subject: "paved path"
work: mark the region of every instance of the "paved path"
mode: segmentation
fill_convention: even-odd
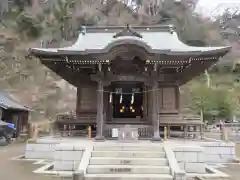
[[[0,179],[3,180],[53,180],[53,179],[57,180],[61,180],[61,178],[55,178],[48,176],[44,176],[33,173],[34,170],[42,166],[43,165],[35,165],[31,164],[34,162],[22,161],[14,161],[10,158],[15,157],[23,154],[24,150],[24,144],[13,144],[6,147],[0,146]]]

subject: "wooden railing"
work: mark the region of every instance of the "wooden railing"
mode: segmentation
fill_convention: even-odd
[[[199,124],[201,120],[200,116],[190,115],[183,115],[179,114],[173,115],[166,115],[160,114],[159,117],[160,125],[169,124],[175,125],[178,124],[185,124],[190,123],[195,124],[193,123]]]
[[[194,121],[200,121],[201,119],[201,117],[196,115],[183,115],[182,118],[183,120]]]
[[[80,122],[96,122],[96,113],[81,113],[83,114],[75,115],[58,115],[57,118],[57,122],[66,122],[66,123],[71,121],[75,122],[73,121]]]
[[[77,120],[76,115],[67,115],[63,114],[65,115],[58,115],[57,117],[57,121],[76,121]]]

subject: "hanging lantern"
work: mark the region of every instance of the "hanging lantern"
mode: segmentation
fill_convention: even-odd
[[[112,93],[111,91],[109,99],[109,103],[112,103]]]
[[[123,105],[120,109],[120,112],[123,113],[125,108]]]

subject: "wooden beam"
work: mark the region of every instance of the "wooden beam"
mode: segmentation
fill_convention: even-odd
[[[195,77],[199,76],[200,74],[204,73],[205,70],[213,64],[217,62],[215,61],[207,61],[203,62],[199,61],[194,63],[188,68],[186,68],[182,71],[184,72],[180,72],[176,75],[178,76],[178,81],[180,85],[184,84],[191,80]]]
[[[154,76],[149,76],[141,74],[122,75],[118,75],[110,73],[109,73],[105,76],[100,77],[98,74],[91,75],[91,80],[95,81],[99,81],[100,79],[104,81],[112,82],[119,81],[137,81],[144,82],[151,81],[151,82],[155,80],[159,82],[162,82],[166,80],[174,80],[173,78],[176,76],[170,75],[162,74]]]
[[[97,126],[97,130],[95,140],[99,141],[103,141],[104,139],[104,124],[105,122],[103,112],[104,101],[103,97],[104,99],[103,93],[104,89],[104,85],[102,81],[100,81],[102,80],[98,81],[97,98],[97,124],[96,122]]]

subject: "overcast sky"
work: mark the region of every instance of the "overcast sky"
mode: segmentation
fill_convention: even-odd
[[[197,7],[197,11],[202,13],[206,15],[210,15],[214,10],[214,14],[219,13],[224,9],[227,8],[234,8],[238,7],[240,10],[240,0],[199,0],[198,6]],[[216,12],[216,8],[218,9]]]
[[[215,6],[219,4],[237,4],[235,3],[239,4],[240,2],[240,0],[199,0],[199,5],[204,6],[214,7]]]

